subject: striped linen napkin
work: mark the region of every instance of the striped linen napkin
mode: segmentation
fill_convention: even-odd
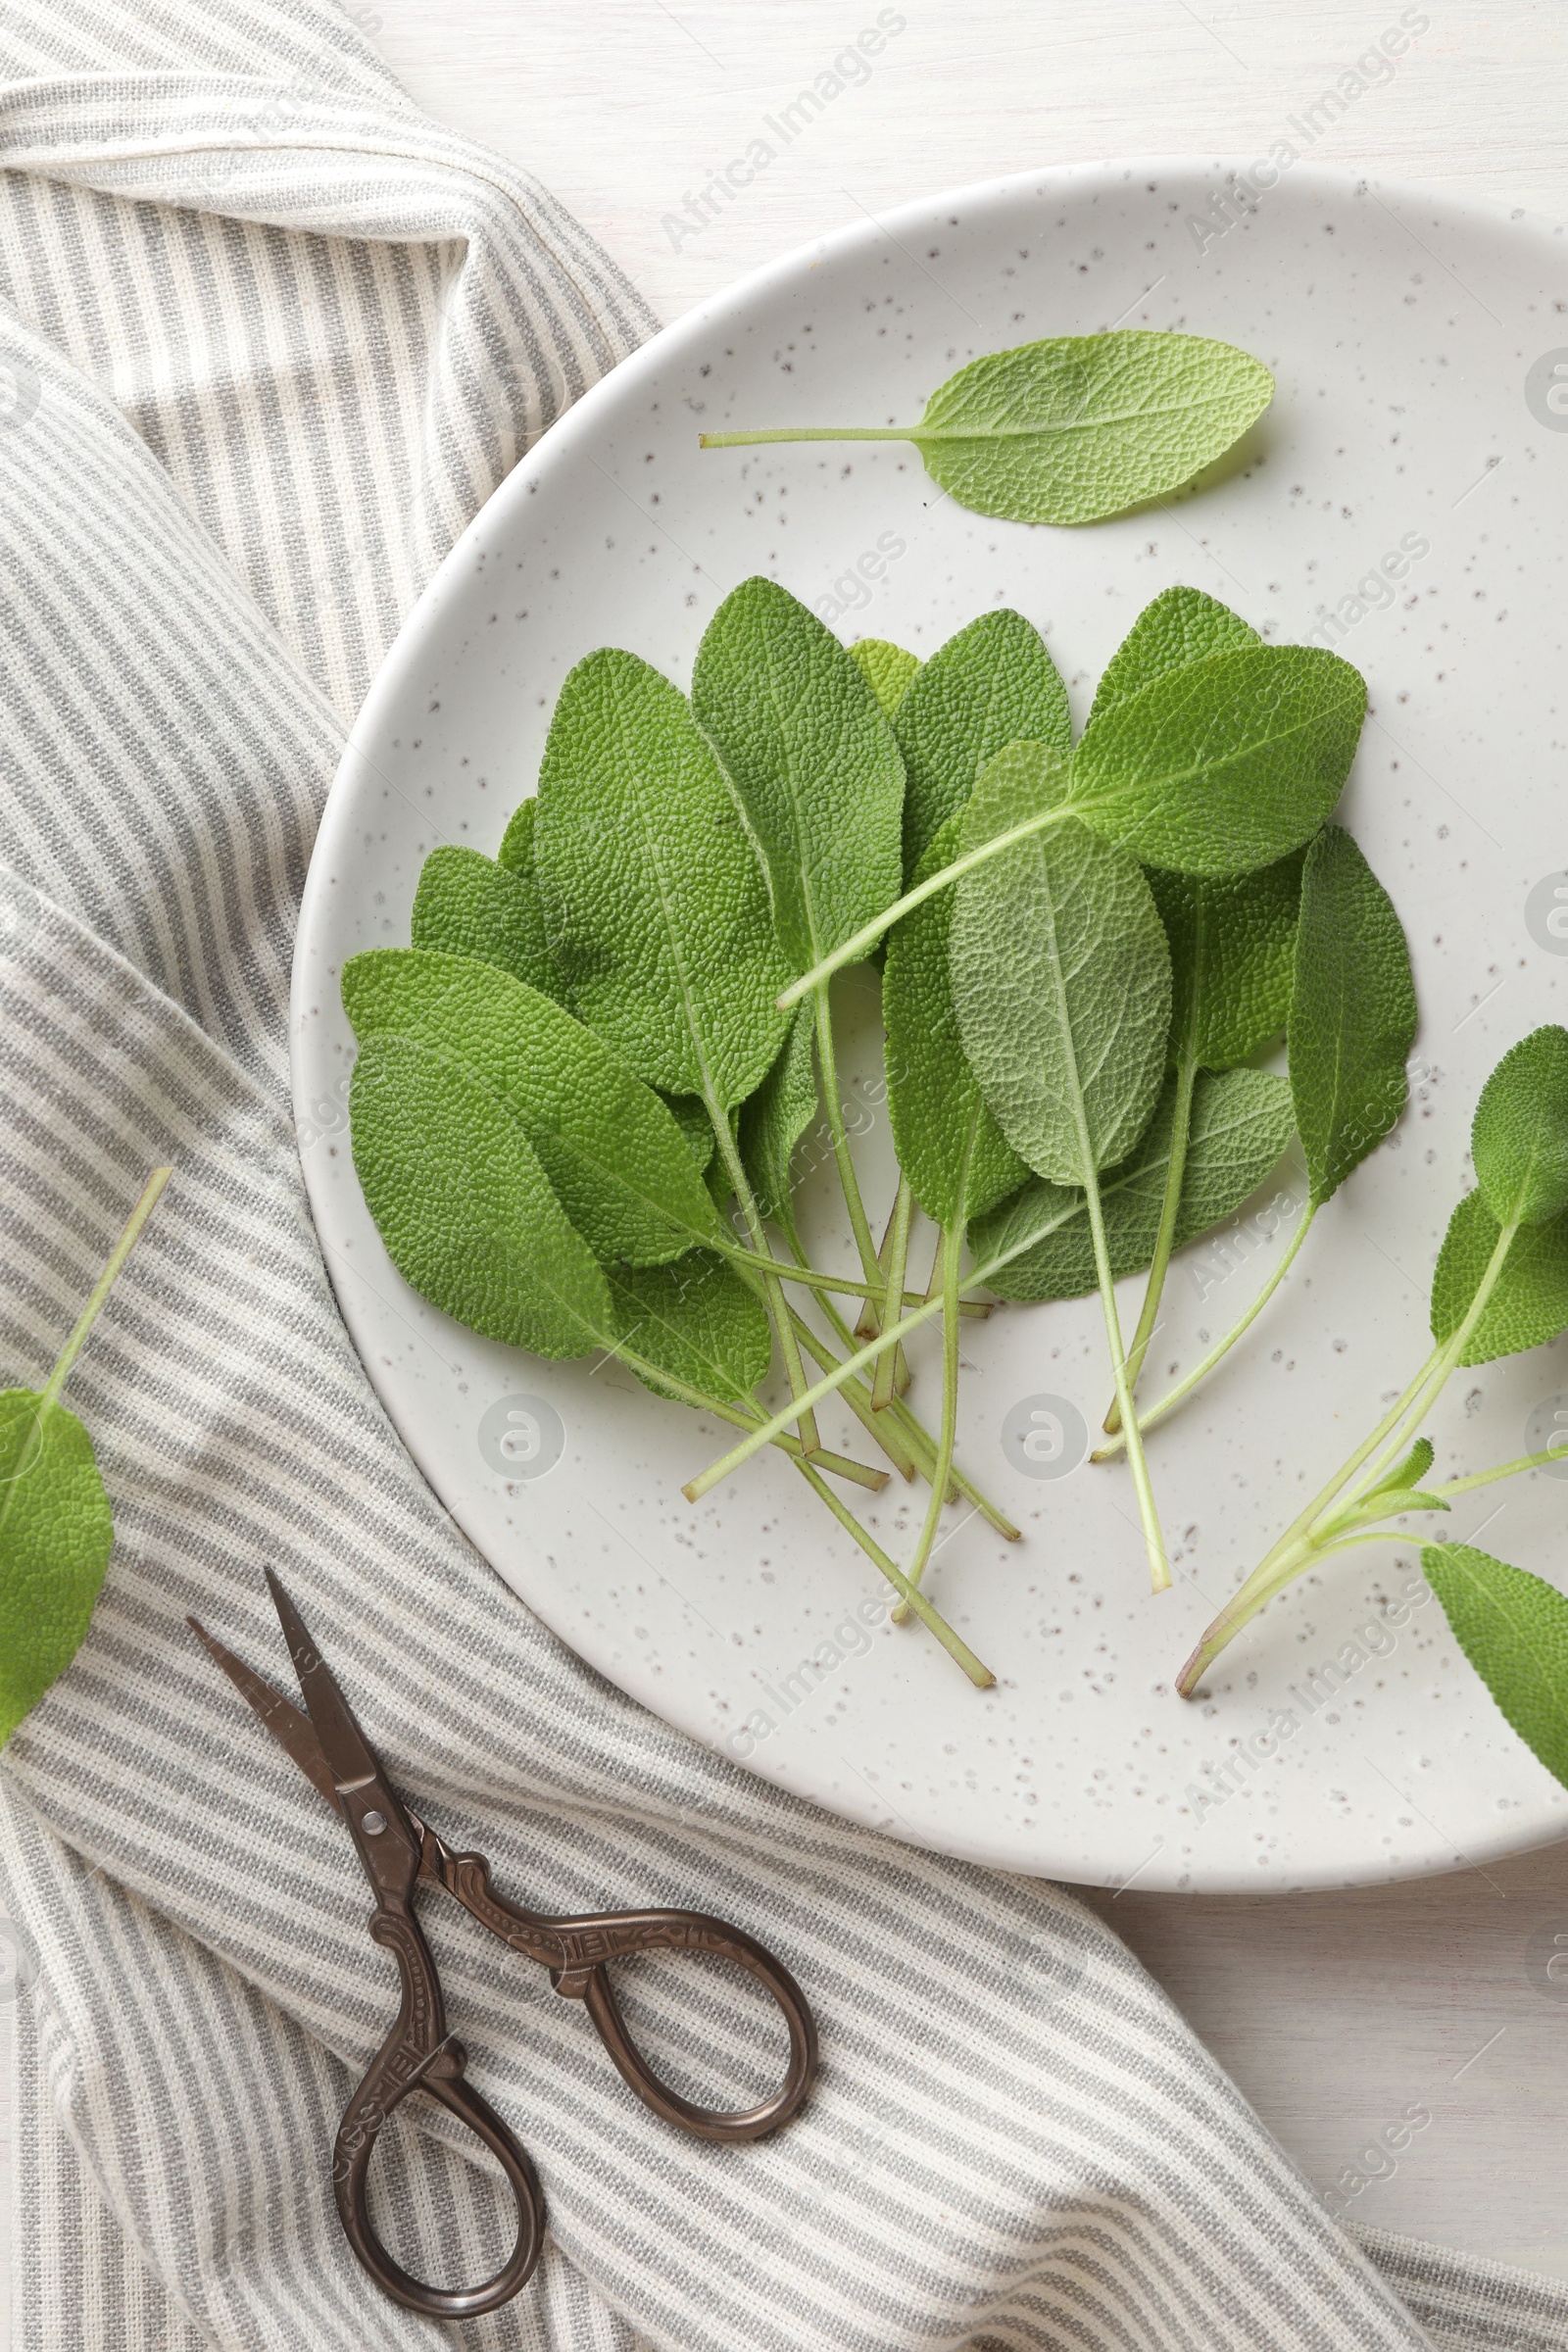
[[[20,1936],[14,2352],[332,2352],[434,2344],[445,2331],[379,2299],[338,2231],[326,2161],[342,2100],[386,2027],[390,1976],[365,1942],[365,1892],[319,1801],[252,1730],[182,1626],[189,1608],[254,1658],[277,1653],[258,1566],[278,1565],[398,1775],[527,1899],[561,1911],[660,1899],[732,1916],[778,1949],[817,2006],[826,2057],[819,2095],[777,2141],[732,2150],[676,2140],[626,2093],[573,2009],[466,1923],[441,1922],[443,1971],[478,2084],[519,2130],[545,2179],[554,2235],[535,2284],[462,2339],[484,2352],[1393,2352],[1422,2345],[1568,2346],[1568,2293],[1396,2241],[1349,2242],[1128,1952],[1064,1893],[913,1851],[822,1816],[666,1730],[604,1684],[523,1612],[436,1505],[380,1411],[338,1317],[304,1198],[286,1093],[286,995],[295,906],[347,722],[403,614],[457,533],[535,436],[654,327],[634,289],[538,184],[419,116],[331,0],[9,0],[0,23],[0,449],[4,697],[0,769],[0,1367],[33,1380],[51,1360],[150,1165],[177,1172],[73,1384],[112,1489],[119,1538],[105,1593],[79,1658],[9,1744],[0,1771],[0,1897]],[[388,2132],[381,2173],[389,2237],[421,2276],[467,2281],[490,2268],[510,2207],[439,2114]],[[640,2014],[656,2047],[693,2075],[745,2049],[745,2001],[721,1991],[693,2019],[651,1971]]]

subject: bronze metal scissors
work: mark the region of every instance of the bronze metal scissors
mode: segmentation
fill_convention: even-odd
[[[514,1905],[495,1893],[484,1855],[453,1852],[395,1791],[293,1603],[270,1569],[267,1577],[308,1711],[303,1713],[190,1617],[188,1624],[303,1773],[345,1822],[376,1901],[368,1932],[396,1957],[403,1988],[399,2017],[345,2109],[333,2152],[332,2180],[343,2229],[359,2260],[384,2293],[405,2307],[442,2320],[478,2317],[509,2301],[530,2277],[543,2243],[544,2197],[532,2162],[501,2118],[465,2080],[466,2051],[447,2030],[440,1981],[413,1903],[419,1884],[441,1886],[504,1943],[549,1970],[557,1994],[583,2002],[615,2067],[631,2089],[661,2118],[701,2138],[723,2142],[754,2141],[790,2121],[809,2093],[819,2063],[814,2020],[803,1994],[784,1965],[743,1931],[704,1913],[668,1908],[556,1918]],[[519,2226],[513,2253],[494,2278],[469,2289],[437,2289],[412,2277],[377,2239],[368,2217],[366,2185],[376,2136],[400,2104],[416,2090],[424,2090],[460,2119],[499,2158],[515,2198]],[[635,2045],[617,2004],[606,1963],[648,1951],[707,1952],[737,1962],[764,1985],[785,2016],[790,2045],[784,2084],[772,2098],[747,2111],[719,2112],[694,2105],[662,2082]]]

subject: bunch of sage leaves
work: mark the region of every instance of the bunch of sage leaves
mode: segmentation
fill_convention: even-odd
[[[634,654],[603,648],[569,673],[552,718],[535,800],[522,803],[494,859],[449,845],[430,853],[415,901],[411,947],[352,958],[342,991],[361,1047],[350,1095],[355,1164],[390,1256],[417,1291],[473,1330],[547,1356],[612,1350],[653,1391],[730,1423],[739,1442],[685,1489],[695,1501],[764,1445],[774,1445],[976,1683],[990,1674],[918,1590],[944,1503],[961,1494],[1007,1537],[1017,1532],[956,1462],[959,1321],[980,1292],[1042,1298],[1099,1289],[1153,1582],[1168,1580],[1112,1286],[1237,1209],[1290,1144],[1291,1085],[1244,1058],[1283,1017],[1280,971],[1292,970],[1301,854],[1334,808],[1356,746],[1365,689],[1349,664],[1317,649],[1272,646],[1197,590],[1170,590],[1143,614],[1115,659],[1076,747],[1064,687],[1042,638],[1019,613],[987,612],[924,662],[880,642],[848,649],[784,589],[758,577],[725,598],[698,647],[690,699]],[[901,1171],[881,1241],[872,1229],[842,1107],[830,970],[865,958],[889,930],[883,981],[889,1114]],[[816,1412],[836,1394],[899,1474],[931,1490],[913,1560],[901,1570],[839,1490],[881,1488],[888,1473],[824,1447]],[[854,1273],[808,1264],[793,1204],[797,1146],[824,1124],[854,1248]],[[944,1395],[935,1438],[906,1402],[906,1337],[941,1316]],[[1170,894],[1182,873],[1203,888],[1228,950],[1188,952]],[[914,1211],[936,1228],[930,1285],[908,1288]],[[774,1410],[758,1399],[776,1349],[790,1394]],[[1182,1012],[1197,986],[1208,1024]]]

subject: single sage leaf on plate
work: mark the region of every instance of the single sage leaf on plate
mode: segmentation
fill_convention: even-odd
[[[587,657],[567,677],[556,708],[542,764],[533,844],[550,943],[581,1018],[620,1053],[646,1084],[668,1093],[696,1095],[723,1109],[743,1102],[760,1084],[783,1039],[786,1018],[774,1002],[791,975],[773,934],[763,870],[715,755],[678,689],[634,655],[605,648]]]
[[[1471,1367],[1546,1344],[1568,1328],[1568,1211],[1547,1222],[1520,1227],[1514,1234],[1499,1275],[1458,1362]],[[1432,1286],[1431,1324],[1434,1340],[1441,1344],[1454,1336],[1474,1301],[1502,1233],[1478,1190],[1465,1197],[1453,1211],[1439,1257]]]
[[[1146,864],[1217,878],[1249,872],[1305,845],[1334,808],[1349,771],[1365,710],[1365,682],[1348,662],[1324,649],[1258,644],[1235,646],[1187,663],[1104,708],[1090,723],[1073,754],[1071,795],[1074,811],[1085,823],[1131,848]]]
[[[574,1357],[607,1344],[614,1320],[606,1275],[561,1204],[519,1120],[462,1062],[419,1038],[375,1030],[363,1041],[350,1085],[350,1119],[355,1166],[370,1212],[393,1264],[416,1292],[469,1330],[547,1358]]]
[[[1246,1068],[1198,1077],[1175,1236],[1177,1250],[1237,1212],[1266,1179],[1289,1146],[1293,1125],[1289,1087],[1282,1077]],[[1009,1261],[985,1280],[1004,1298],[1030,1301],[1081,1297],[1096,1289],[1097,1273],[1087,1211],[1081,1192],[1036,1179],[974,1227],[970,1239],[977,1265],[1005,1256]],[[1168,1079],[1151,1123],[1130,1158],[1102,1178],[1102,1200],[1113,1275],[1118,1279],[1148,1267],[1153,1254],[1169,1162],[1176,1083]]]
[[[1407,942],[1394,906],[1351,837],[1338,826],[1325,826],[1307,854],[1302,874],[1288,1038],[1291,1081],[1313,1204],[1322,1204],[1397,1122],[1407,1100],[1407,1059],[1418,1020]]]
[[[1273,379],[1263,365],[1230,345],[1181,333],[1124,329],[1086,336],[1052,338],[985,356],[966,365],[931,395],[919,424],[864,428],[785,428],[702,435],[707,447],[800,439],[909,440],[916,446],[933,480],[975,513],[1025,522],[1081,523],[1105,517],[1179,488],[1227,451],[1265,410],[1273,394]]]
[[[1177,585],[1163,592],[1144,609],[1102,675],[1090,712],[1091,723],[1110,707],[1177,669],[1216,653],[1261,642],[1256,631],[1231,610],[1200,590]]]
[[[1568,1787],[1568,1600],[1548,1583],[1464,1544],[1442,1544],[1423,1548],[1422,1569],[1465,1655],[1481,1677],[1508,1724],[1558,1782]]]
[[[956,884],[924,901],[902,919],[889,936],[883,978],[887,1104],[899,1163],[921,1209],[941,1226],[960,1224],[982,1213],[1025,1179],[1028,1167],[1001,1132],[965,1057],[954,1002],[949,949]],[[920,879],[956,857],[962,819],[960,810],[935,835],[913,878]]]
[[[693,1151],[666,1105],[603,1040],[548,998],[487,964],[419,950],[371,950],[348,960],[341,981],[345,1008],[362,1046],[377,1034],[420,1040],[463,1065],[523,1131],[566,1215],[597,1257],[642,1265],[667,1260],[717,1235],[719,1228]]]
[[[1301,882],[1301,853],[1297,853],[1252,874],[1219,882],[1149,868],[1149,879],[1170,945],[1173,984],[1171,1054],[1176,1064],[1216,1072],[1246,1061],[1284,1031],[1291,1006]]]
[[[1084,1185],[1130,1152],[1153,1109],[1162,1080],[1171,1003],[1170,954],[1148,882],[1133,854],[1070,818],[1001,850],[960,876],[949,943],[955,1004],[966,1058],[1004,1136],[1035,1172],[1059,1183]],[[1008,823],[1009,808],[1039,794],[1037,767],[1003,755],[989,766],[961,820],[965,849]]]
[[[114,1545],[111,1510],[87,1430],[74,1414],[37,1392],[17,1388],[0,1393],[0,1744],[69,1664],[85,1635]]]
[[[910,883],[936,834],[965,805],[984,766],[1006,746],[1023,740],[1043,742],[1064,757],[1071,748],[1071,722],[1065,688],[1041,636],[1021,614],[1005,610],[983,614],[952,637],[924,663],[900,705],[893,724],[907,773],[903,825],[905,873]]]
[[[1568,1030],[1547,1024],[1521,1040],[1496,1064],[1481,1093],[1472,1125],[1472,1152],[1479,1190],[1496,1224],[1534,1224],[1558,1216],[1568,1205]]]
[[[892,717],[921,664],[917,657],[888,640],[861,639],[849,648],[851,656],[862,670],[885,715]]]
[[[796,1150],[818,1115],[819,1100],[813,1055],[814,1008],[808,1000],[796,1007],[783,1046],[760,1087],[740,1111],[738,1137],[741,1158],[760,1215],[775,1222],[794,1241],[798,1240],[793,1200],[793,1159]]]
[[[715,750],[764,861],[777,938],[795,970],[805,970],[847,940],[900,893],[904,767],[897,742],[860,666],[818,618],[778,584],[757,576],[742,583],[722,603],[703,635],[694,663],[691,708]]]
[[[521,875],[468,848],[444,844],[430,853],[421,871],[411,919],[412,946],[485,960],[558,1001],[564,1000],[564,985],[548,948],[537,888],[531,874]]]
[[[654,1392],[685,1402],[674,1391],[661,1385],[656,1374],[662,1370],[686,1386],[724,1401],[747,1402],[769,1369],[772,1338],[768,1314],[759,1296],[732,1267],[708,1251],[695,1251],[676,1263],[644,1269],[609,1269],[608,1278],[617,1328],[623,1344],[654,1370],[637,1374]]]

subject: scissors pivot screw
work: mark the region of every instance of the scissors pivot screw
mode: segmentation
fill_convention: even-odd
[[[361,1827],[365,1834],[371,1837],[379,1836],[385,1831],[387,1824],[386,1816],[378,1810],[372,1809],[366,1812],[362,1818]]]

